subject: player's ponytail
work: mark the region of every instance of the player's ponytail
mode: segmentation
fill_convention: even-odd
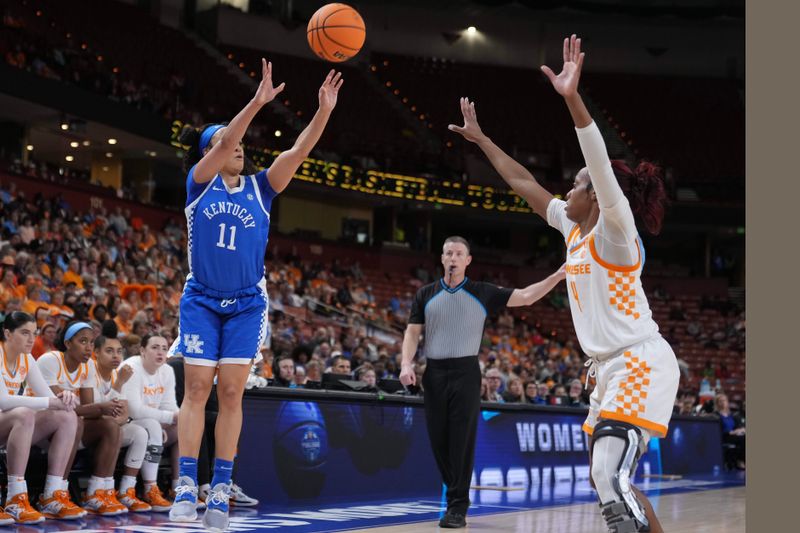
[[[208,127],[214,125],[209,123],[197,128],[189,124],[185,124],[178,138],[179,142],[183,145],[188,147],[186,150],[183,161],[184,171],[188,173],[192,166],[199,162],[203,155],[200,150],[199,143],[202,132]]]
[[[668,200],[663,181],[661,167],[647,161],[641,161],[634,171],[623,160],[612,160],[611,164],[615,174],[619,178],[624,178],[627,183],[627,194],[633,215],[641,219],[649,233],[656,235],[660,233],[666,208],[668,204]]]

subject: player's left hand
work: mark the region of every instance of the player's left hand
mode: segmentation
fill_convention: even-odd
[[[541,69],[548,78],[556,91],[565,98],[575,95],[578,89],[579,80],[583,64],[585,53],[580,51],[581,45],[581,39],[574,34],[570,37],[564,39],[563,48],[563,65],[561,73],[557,75],[546,65],[542,65]]]
[[[62,390],[57,396],[69,410],[73,410],[80,405],[80,401],[76,395],[70,391]]]
[[[319,90],[319,108],[326,111],[332,111],[337,103],[338,92],[344,81],[341,77],[341,72],[337,72],[332,69],[328,74]]]

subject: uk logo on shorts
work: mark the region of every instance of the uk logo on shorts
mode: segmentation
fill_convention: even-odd
[[[184,334],[184,338],[185,354],[203,354],[203,347],[204,341],[200,341],[200,336],[197,334]]]

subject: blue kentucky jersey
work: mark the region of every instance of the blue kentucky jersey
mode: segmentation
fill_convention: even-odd
[[[207,183],[198,185],[193,179],[194,166],[187,177],[187,199],[185,211],[187,221],[189,266],[191,277],[209,289],[222,293],[232,293],[256,286],[264,276],[265,270],[264,260],[269,231],[271,202],[277,194],[269,184],[266,170],[250,176],[240,176],[239,186],[228,188],[220,174]]]

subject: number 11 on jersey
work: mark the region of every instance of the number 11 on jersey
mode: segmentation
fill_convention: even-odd
[[[236,226],[232,225],[229,227],[230,231],[230,236],[228,245],[226,246],[225,242],[226,224],[224,223],[219,224],[220,231],[219,240],[216,245],[221,248],[226,248],[229,250],[236,250],[235,243],[236,230]]]

